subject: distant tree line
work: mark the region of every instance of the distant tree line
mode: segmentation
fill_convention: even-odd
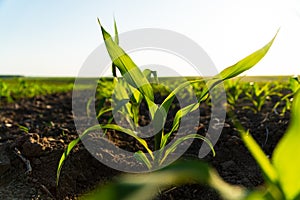
[[[0,75],[1,80],[2,79],[9,78],[20,78],[25,76],[19,75]]]

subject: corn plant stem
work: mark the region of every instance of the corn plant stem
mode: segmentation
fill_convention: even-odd
[[[116,66],[115,64],[112,64],[112,71],[113,77],[117,77]]]

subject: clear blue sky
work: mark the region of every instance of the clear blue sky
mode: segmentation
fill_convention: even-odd
[[[281,27],[278,37],[269,53],[257,66],[246,74],[251,75],[269,75],[300,74],[300,0],[294,0],[188,0],[184,1],[178,0],[127,0],[112,0],[108,1],[100,0],[90,0],[86,1],[78,0],[0,0],[0,74],[17,74],[35,76],[75,76],[87,57],[97,46],[103,42],[97,20],[98,16],[106,28],[111,31],[113,26],[113,17],[115,15],[120,33],[140,28],[160,28],[169,29],[184,34],[202,46],[220,70],[234,63],[253,51],[261,47],[272,38],[278,28]]]

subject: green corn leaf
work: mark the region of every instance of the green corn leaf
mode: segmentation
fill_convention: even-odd
[[[241,134],[242,139],[251,153],[254,158],[259,165],[263,172],[269,180],[270,182],[275,183],[277,180],[277,174],[266,155],[264,153],[259,146],[248,132],[246,132],[242,131]]]
[[[128,115],[132,118],[133,116],[132,111],[131,113],[132,106],[129,102],[130,96],[129,98],[128,91],[129,87],[125,80],[120,79],[115,81],[118,83],[116,83],[113,96],[113,102],[116,104],[114,108],[114,112],[116,112],[122,109],[123,112]]]
[[[131,99],[133,103],[140,104],[143,98],[142,94],[135,88],[129,85],[128,84],[130,91],[131,89],[132,97]]]
[[[99,118],[104,114],[112,111],[114,109],[111,107],[107,108],[105,108],[100,110],[97,115],[97,118]]]
[[[86,105],[86,113],[89,118],[91,113],[91,112],[90,108],[91,104],[94,99],[94,97],[90,97],[88,100],[87,104]]]
[[[199,103],[193,103],[195,104],[190,104],[190,105],[183,108],[177,111],[177,112],[173,121],[172,128],[169,133],[168,133],[164,136],[164,140],[162,142],[161,147],[163,147],[167,141],[167,140],[171,134],[179,128],[181,118],[188,114],[189,113],[199,108]]]
[[[143,72],[144,76],[148,79],[148,82],[151,76],[152,71],[149,69],[145,69]]]
[[[114,41],[118,46],[119,44],[119,38],[118,31],[115,18],[114,19],[114,24],[115,36]]]
[[[59,179],[62,167],[66,159],[70,153],[71,151],[76,145],[80,140],[80,137],[78,137],[78,138],[72,141],[68,144],[67,148],[62,155],[59,162],[56,175],[56,184],[58,187]]]
[[[236,186],[232,186],[223,181],[219,176],[216,171],[207,164],[199,161],[181,161],[168,166],[161,170],[149,174],[127,175],[120,177],[118,181],[105,186],[99,190],[97,190],[85,199],[90,200],[98,199],[115,200],[123,199],[130,200],[142,199],[147,200],[153,199],[158,192],[172,186],[193,183],[205,184],[210,186],[220,193],[220,194],[224,199],[237,200],[243,199],[247,195],[247,191],[244,188]]]
[[[277,35],[279,30],[277,32],[270,42],[269,42],[264,46],[260,49],[254,52],[243,59],[239,61],[235,64],[222,70],[221,73],[215,76],[207,82],[208,87],[203,90],[200,99],[206,95],[209,91],[209,90],[222,81],[235,77],[246,71],[250,69],[254,66],[266,55],[273,43]]]
[[[146,96],[145,95],[145,99],[148,105],[149,111],[152,118],[153,120],[155,117],[155,115],[158,109],[157,103],[156,105],[155,102],[150,99]]]
[[[248,193],[247,196],[242,200],[276,200],[283,199],[282,195],[280,194],[274,196],[275,193],[276,195],[276,191],[273,190],[269,191],[271,189],[269,188],[268,187],[267,191],[257,189]],[[275,188],[274,188],[275,190],[277,189]]]
[[[145,154],[145,153],[141,151],[137,151],[134,155],[135,158],[139,161],[145,164],[146,164],[146,165],[148,168],[149,169],[153,168],[152,167],[152,165],[148,158]]]
[[[100,130],[105,129],[111,129],[126,133],[127,134],[133,137],[143,145],[150,155],[153,160],[154,158],[153,153],[149,148],[145,140],[144,140],[136,135],[132,130],[124,128],[114,124],[109,124],[105,125],[97,125],[90,127],[83,132],[78,138],[69,143],[59,162],[58,168],[57,169],[57,173],[56,184],[58,185],[60,173],[63,165],[66,159],[70,153],[71,151],[82,138],[88,133],[92,131]]]
[[[169,155],[171,153],[175,151],[178,146],[179,145],[183,142],[190,139],[200,139],[204,141],[209,145],[212,150],[214,156],[215,156],[215,152],[213,146],[210,141],[211,140],[209,140],[205,137],[198,134],[191,134],[187,135],[183,137],[181,137],[174,142],[170,147],[165,150],[164,156],[160,162],[161,165]]]
[[[235,120],[234,119],[234,124],[237,128],[240,133],[242,139],[248,149],[260,167],[266,178],[269,183],[273,183],[273,184],[277,182],[278,178],[277,172],[275,170],[270,161],[262,150],[256,142],[249,133],[248,131],[245,131],[241,124]],[[235,118],[233,117],[232,117],[233,119]]]
[[[101,97],[98,103],[97,104],[98,109],[99,107],[99,113],[103,108],[104,110],[104,105],[107,98],[105,97]]]
[[[277,32],[270,42],[265,45],[265,46],[246,57],[235,64],[225,69],[219,74],[222,79],[224,80],[235,77],[236,76],[247,70],[248,70],[258,63],[266,54],[269,50],[273,43],[277,35],[279,30]]]
[[[289,84],[290,88],[294,94],[295,93],[297,92],[297,91],[300,87],[300,83],[298,77],[297,76],[295,77],[289,78]]]
[[[223,70],[220,74],[213,77],[214,78],[208,79],[206,81],[207,87],[204,88],[198,100],[199,103],[203,100],[211,89],[221,82],[236,76],[247,70],[251,68],[261,60],[266,54],[272,45],[276,37],[278,32],[277,32],[270,42],[265,45],[265,46],[246,57],[235,64]],[[183,108],[182,108],[176,113],[175,118],[173,122],[173,126],[176,128],[173,131],[178,127],[180,120],[183,117],[190,112],[196,110],[199,105],[200,104],[194,103],[196,104],[189,105]],[[170,94],[167,98],[166,101],[171,101],[171,97],[174,94]],[[168,107],[162,104],[161,106],[163,106],[166,108]],[[166,102],[167,105],[170,102]],[[168,108],[164,110],[168,111]]]
[[[116,22],[115,18],[114,20],[114,25],[115,35],[115,39],[114,40],[117,45],[119,45],[119,38]],[[116,67],[114,63],[112,63],[112,71],[113,77],[117,77]]]
[[[149,148],[147,142],[143,139],[137,136],[137,134],[133,131],[129,129],[124,128],[115,124],[105,124],[107,125],[102,125],[100,126],[104,129],[111,129],[125,133],[135,138],[139,143],[143,145],[144,149],[145,148],[152,158],[153,160],[154,158],[153,153]]]
[[[154,101],[154,97],[152,88],[146,77],[143,74],[137,66],[132,60],[117,43],[112,40],[111,35],[107,32],[106,31],[101,24],[99,18],[98,21],[101,28],[103,39],[104,39],[107,50],[115,66],[118,68],[122,75],[129,84],[138,89],[139,89],[141,93],[149,98],[149,100]]]
[[[155,131],[157,132],[162,129],[165,123],[170,106],[171,106],[176,95],[179,91],[192,84],[195,83],[203,82],[205,80],[194,80],[187,82],[183,83],[173,90],[167,97],[160,106],[155,114],[154,118],[154,122],[156,130]],[[162,134],[160,140],[161,140],[160,144],[160,148],[164,147],[169,137],[174,131],[178,129],[180,121],[180,119],[189,113],[199,108],[199,103],[195,103],[189,105],[184,108],[180,109],[176,114],[173,123],[171,131],[168,134],[164,135]],[[205,96],[201,97],[204,98]]]
[[[273,158],[273,162],[276,170],[279,175],[279,182],[284,192],[287,199],[294,199],[295,197],[300,195],[300,172],[299,174],[300,159],[299,154],[300,156],[300,133],[299,135],[300,130],[299,126],[300,120],[300,94],[299,91],[294,99],[291,116],[291,121],[287,130],[287,131],[277,146],[274,151]]]
[[[139,106],[143,98],[143,95],[135,88],[131,86],[122,79],[116,80],[117,83],[114,90],[114,97],[113,99],[116,105],[115,105],[113,113],[119,112],[123,114],[126,118],[128,122],[133,128],[135,130],[138,125],[139,115]]]
[[[145,69],[143,72],[144,76],[148,79],[148,81],[152,82],[149,80],[151,79],[151,75],[153,75],[154,82],[158,84],[159,82],[157,74],[157,71],[153,71],[149,69]]]
[[[65,161],[69,155],[71,151],[82,139],[86,134],[92,131],[100,130],[102,128],[98,125],[94,126],[93,126],[87,129],[77,138],[69,143],[66,150],[64,152],[60,159],[59,164],[57,169],[56,178],[56,184],[58,187],[59,179],[62,167]]]
[[[183,83],[173,90],[167,97],[156,111],[154,116],[155,132],[157,132],[162,129],[166,121],[167,115],[170,108],[176,95],[179,91],[193,83],[200,82],[200,80],[194,80],[196,81],[187,82]],[[181,119],[178,119],[178,121],[175,121],[177,119],[175,118],[174,122],[172,128],[172,130],[174,130],[178,127],[176,124],[180,125],[179,124],[179,120]],[[164,146],[162,142],[160,145],[160,147]],[[177,118],[179,118],[179,116],[178,117],[176,113]],[[163,140],[163,135],[162,138]]]

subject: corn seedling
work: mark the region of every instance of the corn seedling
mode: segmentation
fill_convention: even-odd
[[[10,102],[14,101],[13,100],[11,96],[11,92],[8,87],[8,86],[4,81],[0,80],[0,99],[3,98],[7,101]]]
[[[149,156],[140,150],[135,153],[135,158],[146,166],[151,170],[153,167],[162,166],[172,152],[184,141],[192,139],[200,139],[205,141],[210,147],[214,153],[213,147],[211,143],[206,137],[193,133],[180,137],[168,147],[166,147],[173,133],[177,131],[179,127],[181,118],[198,109],[201,101],[205,100],[210,90],[223,81],[234,77],[251,68],[255,65],[265,56],[272,44],[276,36],[268,43],[263,47],[231,66],[225,69],[219,74],[211,78],[206,80],[206,87],[197,89],[202,89],[197,102],[186,106],[178,110],[175,115],[171,129],[165,133],[164,126],[167,120],[167,115],[174,100],[176,95],[190,84],[190,82],[183,83],[173,90],[164,100],[160,105],[155,104],[153,88],[149,80],[149,70],[141,71],[133,61],[118,44],[118,39],[116,25],[115,30],[116,36],[114,40],[109,33],[105,30],[98,19],[107,51],[111,58],[113,64],[121,74],[122,78],[116,79],[115,92],[113,96],[114,109],[107,108],[114,113],[120,113],[126,118],[129,123],[129,127],[123,127],[119,125],[110,123],[97,125],[89,128],[82,133],[80,137],[70,143],[60,160],[57,171],[57,185],[62,167],[65,160],[70,153],[72,149],[81,139],[85,135],[91,131],[99,129],[110,129],[124,133],[136,139],[143,147]],[[154,125],[154,151],[150,149],[149,145],[146,140],[140,137],[138,119],[138,108],[143,99],[147,104],[150,116]],[[192,81],[192,83],[203,82],[201,79]],[[155,75],[153,78],[156,79]]]
[[[19,129],[24,132],[27,133],[29,133],[29,128],[21,125],[18,125]]]
[[[273,90],[270,86],[270,83],[265,83],[262,85],[256,82],[250,82],[249,85],[248,89],[245,94],[246,95],[246,99],[250,101],[252,104],[252,106],[244,106],[244,109],[249,109],[253,111],[256,113],[260,112],[268,99],[270,99],[270,96],[273,95],[274,89]]]
[[[241,95],[244,91],[242,87],[243,87],[243,85],[240,81],[242,77],[240,77],[236,79],[231,79],[224,82],[225,87],[227,92],[226,93],[227,100],[228,104],[234,108],[238,102],[238,99],[239,101]]]
[[[286,111],[291,109],[292,102],[293,100],[293,96],[296,94],[300,87],[300,82],[298,76],[294,76],[294,77],[289,78],[289,83],[288,88],[290,89],[291,93],[285,95],[277,102],[273,108],[273,110],[275,113],[279,113],[278,112],[277,110],[281,103],[282,102],[284,102],[284,106],[281,111],[280,114],[280,115],[284,115]]]

